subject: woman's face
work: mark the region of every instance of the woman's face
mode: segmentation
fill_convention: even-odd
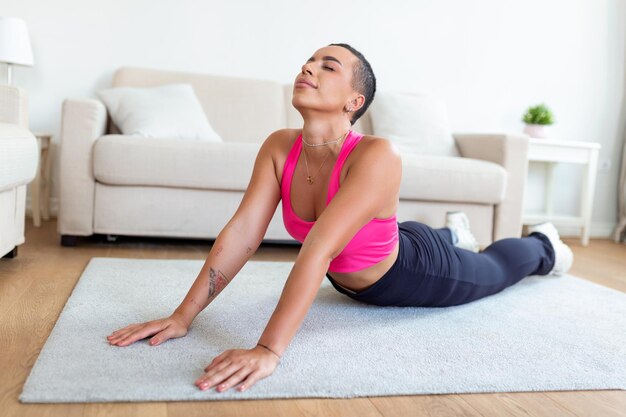
[[[359,59],[348,50],[339,46],[329,46],[318,49],[304,64],[294,81],[292,105],[302,113],[306,109],[334,113],[343,113],[345,107],[357,108],[358,96],[364,97],[353,90],[352,85],[353,70]],[[311,86],[298,82],[304,79],[314,86]],[[347,114],[349,118],[354,113]]]

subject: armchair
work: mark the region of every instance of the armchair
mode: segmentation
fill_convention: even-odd
[[[39,154],[37,140],[28,129],[28,117],[27,96],[25,91],[14,86],[2,85],[0,89],[0,255],[4,258],[14,258],[17,254],[17,246],[24,243],[26,190],[27,186],[35,177],[37,168],[39,164]]]

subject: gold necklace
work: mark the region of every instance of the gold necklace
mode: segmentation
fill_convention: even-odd
[[[307,169],[307,180],[310,186],[311,184],[312,186],[314,179],[315,178],[311,176],[309,172],[308,161],[307,156],[306,149],[302,148],[305,150],[305,161]],[[329,151],[321,165],[316,174],[317,175],[326,161],[326,160],[331,153],[330,151]],[[338,141],[344,138],[346,134],[337,140]]]
[[[324,142],[320,144],[309,144],[302,136],[302,142],[308,146],[312,147],[317,146],[322,146],[327,145],[332,143],[336,143],[340,141],[348,132],[345,132],[341,137],[336,140],[327,142]]]
[[[310,175],[308,165],[308,161],[306,155],[306,150],[305,153],[305,159],[307,170],[307,180],[310,186],[311,185],[313,184],[313,180],[314,178]],[[326,157],[320,166],[317,173],[315,174],[317,175],[321,169],[326,160],[330,154],[331,152],[329,151]]]

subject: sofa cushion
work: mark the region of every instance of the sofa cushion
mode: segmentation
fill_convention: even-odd
[[[412,199],[432,201],[497,204],[504,200],[507,182],[507,171],[500,165],[493,162],[469,158],[431,155],[402,154],[403,170],[400,192],[400,199]]]
[[[392,141],[402,153],[408,153],[453,156],[461,156],[454,139],[449,125],[445,103],[441,100],[425,94],[384,91],[377,92],[373,101],[368,111],[371,111],[371,122],[374,135],[383,137]]]
[[[184,141],[166,138],[147,138],[139,136],[115,135],[105,135],[95,141],[93,150],[94,176],[98,182],[115,185],[142,185],[242,191],[246,189],[251,176],[256,156],[260,148],[261,144],[242,142],[223,142],[219,143],[200,141]]]
[[[119,87],[102,90],[97,93],[98,97],[104,102],[113,121],[123,134],[150,137],[169,137],[182,139],[201,140],[216,142],[223,141],[212,128],[204,113],[201,105],[190,84],[169,84],[150,88]]]
[[[175,83],[190,83],[211,125],[225,142],[245,142],[262,143],[274,131],[284,128],[286,120],[285,111],[285,103],[281,83],[274,81],[242,77],[130,67],[122,67],[113,74],[113,87],[147,87]]]
[[[120,135],[106,135],[96,141],[94,147],[94,176],[97,181],[111,185],[142,185],[239,191],[245,191],[250,179],[260,144],[231,142],[215,143],[179,141],[172,139],[152,139]],[[507,174],[503,167],[495,163],[469,158],[403,154],[403,176],[400,192],[400,199],[439,201],[469,202],[489,204],[495,204],[503,201]]]

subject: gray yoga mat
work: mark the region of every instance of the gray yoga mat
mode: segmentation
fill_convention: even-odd
[[[408,307],[382,307],[362,304],[337,292],[325,278],[309,312],[274,373],[244,391],[201,391],[193,384],[213,358],[227,349],[254,347],[276,305],[293,263],[249,261],[212,304],[197,316],[187,336],[150,347],[145,339],[126,347],[110,346],[105,336],[129,323],[147,321],[169,315],[180,303],[202,267],[203,260],[179,260],[92,258],[76,285],[26,381],[19,399],[24,402],[166,401],[317,397],[342,398],[395,395],[566,390],[626,389],[626,294],[569,275],[558,277],[530,276],[497,294],[460,306],[440,308]]]

